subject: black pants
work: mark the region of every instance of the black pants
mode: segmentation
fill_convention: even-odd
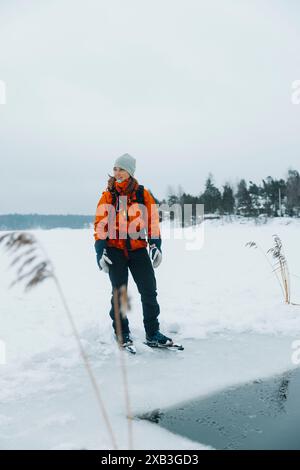
[[[143,321],[146,334],[151,335],[159,329],[159,323],[157,318],[160,312],[160,308],[156,298],[157,296],[155,276],[151,261],[146,248],[142,248],[128,252],[129,260],[125,255],[122,249],[107,247],[107,253],[113,264],[109,267],[109,275],[112,286],[112,292],[110,316],[113,321],[113,327],[116,333],[116,327],[114,307],[114,295],[113,297],[114,288],[118,288],[125,285],[127,289],[128,281],[128,267],[136,284],[141,297],[143,312]],[[128,319],[121,318],[122,333],[130,333]]]

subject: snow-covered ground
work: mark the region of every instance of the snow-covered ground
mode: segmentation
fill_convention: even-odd
[[[161,330],[185,345],[185,351],[177,352],[152,350],[143,345],[144,336],[139,295],[131,277],[129,285],[132,306],[129,319],[138,352],[136,356],[125,356],[129,379],[129,390],[132,412],[137,415],[213,392],[226,386],[270,375],[296,366],[291,361],[293,340],[300,340],[300,305],[284,305],[282,293],[270,266],[259,251],[244,247],[247,241],[254,240],[266,251],[273,244],[272,235],[276,233],[281,237],[290,269],[292,302],[300,304],[300,259],[299,242],[300,220],[279,219],[258,225],[251,221],[236,221],[228,224],[218,220],[205,222],[203,245],[191,242],[190,237],[197,236],[201,241],[202,227],[195,231],[185,228],[184,237],[180,239],[181,229],[176,229],[176,238],[163,240],[163,262],[156,272],[161,313]],[[0,251],[1,338],[6,348],[6,364],[0,365],[0,447],[6,449],[112,448],[111,442],[83,366],[62,305],[52,280],[48,280],[31,292],[24,294],[22,288],[7,289],[14,272],[7,267],[10,261],[5,253]],[[48,231],[39,230],[33,231],[53,261],[82,340],[91,360],[115,435],[119,449],[128,449],[128,434],[119,353],[113,340],[109,315],[111,287],[108,276],[100,272],[96,266],[92,230],[57,229]],[[200,449],[201,445],[170,433],[147,421],[135,419],[133,423],[133,444],[135,449]]]

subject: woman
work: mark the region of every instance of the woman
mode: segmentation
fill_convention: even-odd
[[[94,225],[95,248],[97,256],[97,262],[100,270],[109,274],[112,287],[112,291],[110,317],[112,318],[114,331],[117,339],[117,327],[114,308],[114,290],[128,284],[128,267],[132,275],[141,296],[143,312],[143,319],[147,344],[153,347],[169,346],[173,344],[172,339],[160,333],[158,319],[160,308],[157,300],[156,281],[153,268],[157,268],[162,261],[161,244],[161,238],[159,226],[159,216],[155,201],[149,191],[140,186],[134,176],[136,162],[134,158],[128,154],[124,154],[116,160],[113,170],[115,174],[109,178],[107,190],[103,192],[98,204]],[[127,318],[121,318],[121,335],[120,342],[125,347],[133,343],[130,334],[129,323]],[[149,256],[147,250],[148,244],[150,248]],[[148,243],[145,239],[146,234]]]

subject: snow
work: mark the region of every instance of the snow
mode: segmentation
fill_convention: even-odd
[[[128,316],[138,352],[136,356],[125,355],[129,382],[129,393],[132,412],[134,416],[208,394],[227,386],[270,375],[295,367],[292,361],[292,342],[300,338],[300,306],[285,305],[278,283],[261,251],[244,247],[252,239],[266,252],[272,245],[272,235],[276,233],[282,240],[291,273],[291,299],[300,305],[300,284],[299,221],[283,218],[261,223],[239,219],[231,221],[211,220],[195,230],[175,228],[168,240],[166,223],[163,228],[163,262],[156,271],[160,308],[161,330],[185,345],[185,351],[177,352],[152,350],[143,344],[144,336],[139,295],[131,277],[129,283],[132,308]],[[6,364],[0,364],[0,425],[1,447],[11,449],[110,449],[112,445],[80,357],[62,304],[52,280],[48,280],[26,295],[20,286],[7,290],[13,275],[8,256],[1,249],[0,255],[1,339],[5,344]],[[84,346],[89,356],[120,449],[128,449],[128,432],[119,352],[113,340],[109,315],[111,287],[108,276],[100,272],[96,266],[92,230],[55,229],[33,231],[53,262]],[[173,434],[148,421],[137,419],[132,420],[134,449],[198,449],[207,447]],[[198,242],[190,243],[193,236]]]

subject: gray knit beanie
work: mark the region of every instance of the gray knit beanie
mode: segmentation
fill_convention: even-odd
[[[127,153],[126,153],[116,159],[114,166],[117,167],[119,167],[125,170],[133,177],[134,175],[135,170],[136,166],[136,159],[129,154]]]

